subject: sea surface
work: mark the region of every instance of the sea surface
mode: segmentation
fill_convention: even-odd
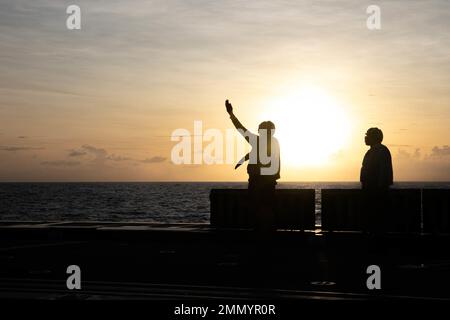
[[[103,221],[138,222],[193,223],[209,223],[210,212],[209,193],[212,188],[246,188],[247,182],[158,182],[119,183],[0,183],[0,220],[41,221]],[[320,224],[320,190],[327,188],[358,188],[360,183],[352,182],[280,182],[276,188],[311,188],[316,189],[316,221]],[[450,182],[402,182],[395,184],[394,188],[450,188]]]

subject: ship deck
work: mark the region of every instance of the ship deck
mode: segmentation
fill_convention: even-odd
[[[382,236],[371,236],[358,232],[323,232],[318,228],[310,231],[278,230],[269,236],[242,229],[216,229],[207,224],[174,224],[95,222],[28,222],[4,221],[0,224],[0,297],[59,299],[71,298],[82,299],[231,299],[260,299],[367,300],[376,299],[399,300],[450,300],[450,253],[446,245],[448,237],[423,234],[386,234]],[[82,290],[70,290],[66,289],[67,269],[68,265],[79,265],[82,276]],[[374,264],[381,267],[382,290],[368,290],[366,267]]]

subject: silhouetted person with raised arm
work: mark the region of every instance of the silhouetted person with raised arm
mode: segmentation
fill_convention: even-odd
[[[275,187],[280,176],[280,150],[278,140],[273,136],[275,132],[275,125],[270,121],[265,121],[260,124],[258,130],[258,134],[255,134],[246,129],[236,117],[233,112],[233,108],[227,99],[225,104],[231,120],[236,128],[244,137],[251,146],[251,152],[243,157],[234,168],[238,168],[243,162],[248,161],[247,172],[249,176],[248,183],[251,210],[256,228],[262,230],[269,230],[275,228],[274,208],[275,196]]]
[[[363,191],[364,206],[366,214],[366,230],[375,233],[384,232],[388,217],[389,192],[388,191],[393,182],[393,175],[392,160],[390,152],[386,146],[382,144],[383,138],[383,134],[381,130],[377,128],[371,128],[367,130],[365,137],[365,144],[371,147],[366,153],[363,160],[360,176],[360,180]]]

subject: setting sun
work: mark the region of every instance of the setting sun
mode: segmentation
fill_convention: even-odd
[[[339,105],[337,101],[323,90],[316,87],[301,87],[298,92],[276,97],[270,100],[262,117],[273,120],[277,129],[276,135],[279,139],[283,155],[282,160],[285,164],[298,166],[300,165],[313,166],[324,165],[335,154],[349,142],[350,130],[351,123],[348,116],[343,108]]]

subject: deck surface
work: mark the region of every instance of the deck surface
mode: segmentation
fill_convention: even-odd
[[[388,235],[373,238],[358,232],[321,233],[317,230],[306,232],[280,230],[269,236],[264,237],[249,230],[217,230],[206,224],[111,223],[105,222],[4,222],[0,222],[0,297],[63,299],[70,297],[78,299],[158,299],[203,298],[251,299],[258,298],[346,300],[384,299],[431,300],[450,299],[450,255],[445,245],[449,239],[427,235]],[[82,290],[74,292],[66,289],[66,267],[74,264],[80,266],[82,273]],[[372,291],[366,288],[366,267],[373,264],[379,265],[382,272],[382,290]]]

